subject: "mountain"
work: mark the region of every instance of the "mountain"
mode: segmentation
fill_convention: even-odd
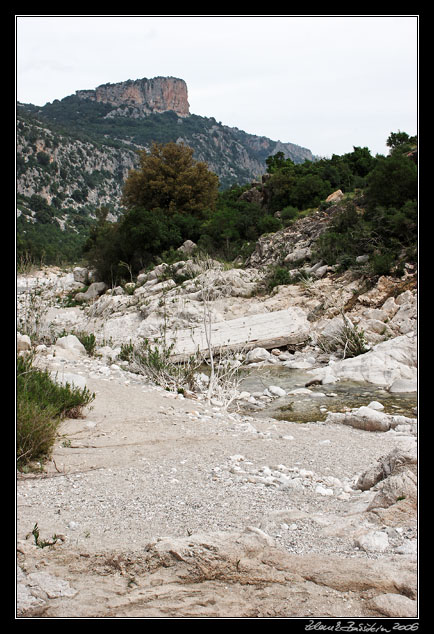
[[[97,209],[103,206],[108,207],[114,221],[120,212],[120,199],[124,182],[130,170],[138,166],[138,151],[150,148],[153,142],[161,143],[174,142],[186,144],[194,150],[194,159],[208,163],[208,167],[218,175],[221,190],[235,184],[244,185],[256,179],[267,171],[265,161],[270,155],[281,152],[296,163],[315,160],[310,150],[291,143],[286,143],[247,133],[235,127],[229,127],[211,117],[204,117],[190,113],[187,85],[184,80],[173,77],[157,77],[101,85],[93,90],[77,90],[75,94],[42,106],[17,103],[17,214],[20,219],[17,228],[28,236],[37,229],[30,224],[43,224],[84,234]],[[44,227],[45,232],[54,232],[53,228]]]
[[[157,77],[152,79],[130,80],[114,84],[104,84],[93,90],[78,90],[75,94],[39,107],[28,104],[19,104],[18,113],[32,116],[35,124],[59,135],[72,135],[81,141],[85,140],[104,148],[114,145],[129,155],[132,149],[148,149],[153,141],[164,143],[171,141],[182,142],[194,149],[196,160],[204,161],[219,177],[221,187],[226,188],[235,183],[244,185],[265,172],[265,158],[280,151],[296,163],[313,160],[311,151],[294,144],[275,141],[226,126],[212,118],[198,116],[190,113],[186,83],[181,79],[170,77]]]

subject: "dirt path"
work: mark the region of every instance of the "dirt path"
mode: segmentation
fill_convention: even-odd
[[[140,382],[100,378],[75,364],[71,371],[87,373],[87,385],[97,396],[84,418],[64,421],[52,458],[43,474],[19,475],[17,484],[18,582],[18,616],[66,617],[205,618],[223,617],[416,616],[416,557],[398,551],[415,533],[416,520],[403,501],[388,533],[388,547],[382,552],[368,552],[354,546],[360,531],[381,530],[386,519],[365,512],[373,492],[357,493],[350,486],[356,476],[408,438],[392,433],[371,433],[342,426],[318,423],[298,424],[229,414],[221,409],[159,391]],[[40,539],[50,540],[61,535],[54,546],[37,547],[31,530],[38,524]]]

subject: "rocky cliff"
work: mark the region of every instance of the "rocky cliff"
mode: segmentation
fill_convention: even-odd
[[[76,95],[81,99],[85,99],[115,106],[114,110],[109,112],[106,116],[124,115],[138,117],[144,117],[153,112],[160,113],[173,110],[180,118],[190,115],[189,109],[187,85],[184,80],[172,77],[157,77],[150,79],[144,78],[136,80],[130,80],[113,84],[109,83],[101,85],[93,90],[77,90]]]
[[[57,221],[62,228],[68,223],[68,216],[71,210],[83,210],[84,214],[92,216],[94,210],[102,205],[109,206],[116,215],[124,182],[130,170],[137,166],[138,160],[136,152],[131,148],[95,144],[88,140],[82,140],[54,131],[36,121],[29,120],[18,115],[17,132],[17,177],[16,184],[18,215],[22,213],[34,218],[37,208],[35,196],[44,200],[54,210]]]
[[[213,118],[190,114],[187,86],[184,80],[173,77],[154,77],[101,85],[92,90],[79,90],[74,94],[40,107],[30,104],[17,104],[17,201],[18,231],[29,239],[29,232],[40,232],[42,222],[44,232],[70,229],[74,232],[85,231],[100,206],[108,207],[113,220],[119,215],[122,189],[129,170],[138,166],[138,150],[150,150],[152,143],[175,142],[184,144],[194,149],[194,160],[203,161],[218,176],[221,190],[236,184],[243,185],[257,179],[266,171],[266,159],[277,151],[297,163],[315,159],[310,150],[291,143],[283,143],[227,126]]]

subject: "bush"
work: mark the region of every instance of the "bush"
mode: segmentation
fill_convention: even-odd
[[[379,161],[367,178],[367,183],[366,194],[369,210],[379,206],[401,208],[408,200],[416,200],[418,195],[418,172],[417,167],[414,162],[404,155],[398,154],[392,154],[392,155]]]
[[[293,277],[288,269],[280,266],[275,266],[277,267],[272,268],[268,276],[267,275],[266,285],[268,292],[272,291],[276,286],[283,285],[288,285],[294,283]]]
[[[20,467],[34,460],[48,457],[54,443],[60,421],[66,417],[76,418],[81,415],[82,409],[91,403],[95,396],[86,389],[74,388],[70,384],[62,385],[58,384],[52,380],[48,371],[33,367],[33,355],[17,356],[17,379],[16,383],[17,405],[17,417],[16,440],[17,462]]]
[[[299,213],[298,209],[297,208],[290,205],[284,208],[281,212],[281,213],[280,217],[285,226],[288,226],[291,222],[291,221],[295,220]]]
[[[202,361],[199,356],[193,355],[181,363],[176,363],[171,360],[171,355],[174,345],[167,342],[163,333],[162,337],[157,339],[152,343],[147,338],[136,345],[130,344],[122,344],[119,358],[128,362],[130,371],[146,376],[156,384],[169,391],[184,393],[185,389],[194,389],[195,383],[195,374],[200,366]]]
[[[318,344],[321,349],[328,354],[333,353],[339,354],[343,359],[355,357],[365,353],[369,350],[365,337],[364,331],[359,329],[351,323],[349,319],[342,313],[343,323],[336,333],[327,337],[321,336],[318,340]]]
[[[388,252],[383,253],[373,254],[371,257],[370,267],[374,275],[380,276],[385,275],[389,275],[395,263],[396,259],[395,254]]]
[[[80,332],[75,334],[79,340],[85,348],[88,355],[93,356],[95,352],[96,344],[96,339],[94,333]]]

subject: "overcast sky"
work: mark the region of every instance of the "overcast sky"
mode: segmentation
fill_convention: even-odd
[[[94,88],[102,84],[160,76],[174,76],[186,80],[191,113],[216,119],[226,125],[240,128],[246,132],[300,145],[321,156],[351,152],[354,146],[368,147],[373,154],[387,154],[386,140],[390,133],[400,130],[417,135],[418,93],[418,16],[76,16],[36,16],[16,15],[16,89],[18,101],[40,105],[74,94],[76,90]]]

